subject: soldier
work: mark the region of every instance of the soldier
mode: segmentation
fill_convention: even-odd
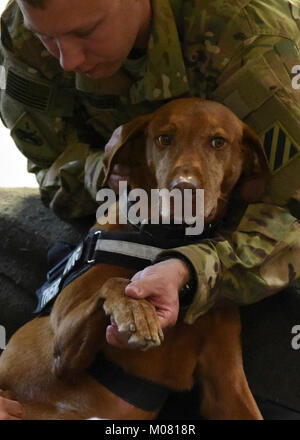
[[[250,304],[281,290],[300,276],[300,231],[299,224],[300,188],[298,175],[300,162],[300,99],[297,75],[300,62],[300,16],[299,1],[273,0],[215,0],[208,2],[189,0],[70,0],[11,0],[2,16],[2,57],[7,75],[6,86],[1,99],[1,115],[17,146],[28,159],[28,170],[36,174],[43,201],[59,216],[70,219],[93,213],[96,209],[95,197],[101,181],[103,149],[115,129],[139,115],[150,112],[170,99],[185,96],[196,96],[219,101],[228,107],[257,132],[264,144],[273,176],[270,188],[271,204],[249,205],[233,234],[222,241],[205,240],[201,244],[178,248],[167,252],[168,259],[157,263],[137,274],[125,293],[135,297],[146,297],[157,306],[163,329],[176,323],[179,308],[178,291],[191,276],[197,286],[185,319],[189,324],[211,308],[219,296],[228,298],[240,304]],[[108,342],[118,346],[126,344],[112,324],[108,331]],[[117,166],[110,181],[112,188],[127,172]],[[174,272],[179,274],[174,281]]]

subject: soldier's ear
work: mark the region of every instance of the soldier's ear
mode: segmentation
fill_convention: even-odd
[[[113,133],[108,143],[109,150],[105,155],[103,161],[105,168],[105,176],[101,186],[106,184],[108,179],[115,164],[123,165],[132,169],[133,168],[137,169],[141,165],[145,165],[146,161],[145,153],[146,139],[146,129],[148,124],[152,118],[152,113],[145,115],[136,118],[132,121],[117,128]]]
[[[263,146],[260,140],[254,131],[244,123],[243,128],[242,146],[244,151],[244,161],[243,172],[239,183],[240,193],[243,199],[249,203],[261,201],[266,193],[271,176]]]

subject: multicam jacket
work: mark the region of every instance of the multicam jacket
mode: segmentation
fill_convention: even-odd
[[[19,149],[28,159],[28,171],[36,174],[43,201],[62,217],[74,218],[93,213],[96,209],[95,197],[101,180],[103,149],[115,128],[142,114],[149,113],[168,100],[184,96],[197,96],[218,101],[226,105],[257,132],[263,142],[273,176],[270,188],[271,203],[250,204],[233,233],[224,235],[221,240],[206,239],[199,244],[173,249],[174,254],[181,253],[191,261],[197,273],[198,289],[193,302],[186,315],[186,322],[192,322],[211,307],[219,296],[225,296],[240,304],[252,303],[282,289],[300,275],[300,226],[298,222],[300,201],[300,76],[296,66],[300,66],[300,0],[270,0],[151,0],[153,15],[151,35],[146,53],[135,60],[130,56],[112,78],[95,80],[74,73],[64,72],[56,59],[46,51],[37,37],[23,27],[22,15],[15,1],[11,0],[2,16],[1,27],[1,54],[6,73],[6,89],[1,92],[1,117]]]

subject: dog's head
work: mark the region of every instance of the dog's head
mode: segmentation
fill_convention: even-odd
[[[152,113],[138,118],[115,131],[111,141],[115,143],[115,148],[106,160],[107,170],[106,181],[114,164],[119,163],[130,167],[131,175],[129,184],[133,188],[142,188],[148,191],[152,188],[163,189],[204,189],[204,211],[205,223],[210,223],[224,215],[227,203],[234,188],[238,188],[242,199],[248,202],[260,201],[265,193],[269,178],[269,170],[262,145],[256,134],[227,108],[221,104],[196,98],[173,100]]]

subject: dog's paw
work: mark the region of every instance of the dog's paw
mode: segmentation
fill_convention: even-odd
[[[102,289],[102,295],[105,299],[103,306],[106,315],[112,316],[117,326],[120,333],[129,335],[128,343],[134,347],[144,350],[161,345],[164,337],[156,311],[153,305],[144,299],[136,299],[128,297],[124,294],[125,287],[129,284],[130,281],[122,278],[112,278],[106,282]]]

